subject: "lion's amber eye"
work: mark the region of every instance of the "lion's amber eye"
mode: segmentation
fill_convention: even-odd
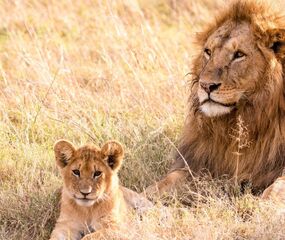
[[[78,177],[80,177],[80,171],[77,169],[73,170],[72,169],[73,174]]]
[[[205,54],[209,57],[211,56],[211,50],[207,48],[204,49]]]
[[[244,53],[240,51],[236,51],[234,54],[233,59],[236,59],[244,57],[246,55]]]
[[[93,175],[93,178],[97,178],[101,176],[102,172],[100,171],[95,171]]]

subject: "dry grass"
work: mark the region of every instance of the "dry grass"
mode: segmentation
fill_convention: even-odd
[[[122,182],[125,186],[140,191],[165,173],[169,164],[168,154],[178,138],[183,123],[187,94],[185,73],[189,73],[191,58],[195,53],[191,45],[191,36],[207,19],[217,7],[219,1],[203,0],[198,1],[192,0],[129,0],[71,1],[39,0],[20,1],[1,0],[0,5],[0,120],[0,239],[47,239],[53,226],[58,213],[56,191],[61,184],[61,179],[55,166],[52,148],[54,141],[60,138],[65,138],[79,145],[88,142],[100,144],[109,139],[117,139],[125,145],[126,157],[124,167],[120,174]],[[284,218],[276,214],[275,207],[263,203],[249,195],[237,196],[227,194],[219,188],[224,182],[204,182],[200,180],[198,185],[205,191],[204,195],[196,194],[191,207],[182,206],[174,199],[166,210],[158,205],[142,221],[133,216],[134,227],[129,235],[131,239],[285,239]]]

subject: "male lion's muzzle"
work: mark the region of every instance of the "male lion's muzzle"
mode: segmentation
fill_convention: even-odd
[[[200,104],[200,108],[201,112],[205,114],[206,116],[211,117],[218,116],[230,113],[235,107],[238,99],[239,97],[233,90],[229,90],[229,88],[225,88],[222,83],[199,80],[198,95]]]
[[[221,83],[209,83],[200,81],[199,83],[201,88],[207,93],[209,94],[214,91],[218,89],[221,85]]]

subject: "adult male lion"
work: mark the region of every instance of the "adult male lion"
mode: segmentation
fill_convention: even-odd
[[[174,186],[178,180],[189,175],[189,169],[195,176],[205,169],[214,177],[228,175],[230,179],[236,177],[240,183],[245,181],[251,183],[254,192],[262,191],[282,175],[282,171],[285,166],[285,93],[284,89],[285,45],[285,18],[270,6],[263,2],[241,0],[233,2],[228,9],[222,11],[213,23],[208,25],[204,32],[197,35],[197,43],[200,50],[193,63],[192,72],[194,78],[189,99],[189,109],[179,146],[170,171],[165,178],[146,190],[150,194],[156,191],[162,192]],[[243,126],[239,126],[240,122],[243,122]],[[246,129],[246,135],[242,132]]]

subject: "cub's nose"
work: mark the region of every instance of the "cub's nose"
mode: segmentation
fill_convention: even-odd
[[[218,89],[221,85],[221,83],[212,83],[200,82],[200,84],[201,88],[202,88],[208,93],[210,93]]]
[[[80,193],[85,197],[91,193],[92,189],[92,187],[91,186],[86,188],[80,189]]]

